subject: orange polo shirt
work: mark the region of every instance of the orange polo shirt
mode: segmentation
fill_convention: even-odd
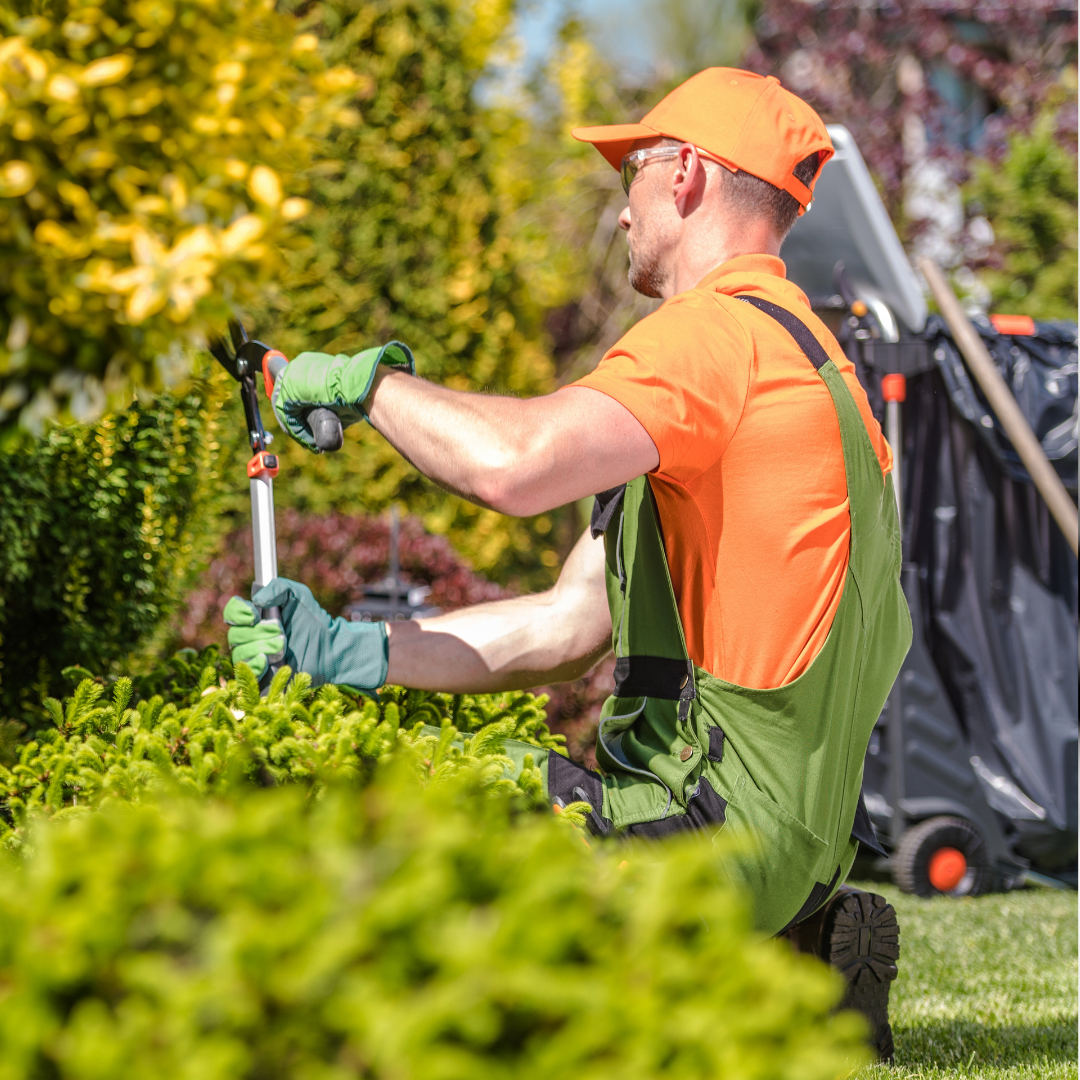
[[[649,478],[659,511],[670,571],[691,659],[711,674],[744,687],[769,688],[787,684],[805,671],[824,643],[839,605],[849,557],[850,520],[839,425],[829,391],[791,336],[775,320],[734,297],[739,294],[757,295],[793,312],[807,325],[839,369],[860,410],[884,474],[892,469],[892,456],[853,367],[828,329],[812,312],[804,292],[786,279],[783,261],[768,255],[743,255],[714,269],[694,288],[673,297],[631,329],[577,385],[599,390],[623,404],[646,429],[659,451],[659,464]]]

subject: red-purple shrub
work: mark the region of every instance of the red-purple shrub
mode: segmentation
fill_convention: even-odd
[[[332,514],[320,516],[306,515],[284,508],[277,516],[279,573],[308,585],[320,603],[333,615],[362,598],[362,587],[386,577],[389,571],[389,522],[383,519]],[[411,585],[429,585],[432,590],[427,602],[445,611],[510,595],[508,591],[472,571],[454,551],[446,539],[426,533],[418,520],[409,516],[401,521],[399,549],[401,579]],[[231,595],[249,596],[253,563],[251,532],[245,527],[229,533],[204,576],[203,585],[189,596],[178,620],[177,636],[181,645],[201,648],[212,643],[225,644],[225,629],[220,612]]]
[[[600,712],[604,702],[613,689],[615,657],[610,654],[581,679],[542,688],[542,692],[550,696],[546,707],[549,729],[565,736],[570,757],[592,768],[596,767],[595,744]]]

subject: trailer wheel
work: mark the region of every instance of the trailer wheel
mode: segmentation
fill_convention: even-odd
[[[896,885],[905,893],[926,897],[941,895],[959,896],[973,896],[992,891],[994,877],[993,870],[984,840],[978,830],[968,821],[958,817],[941,816],[924,820],[903,833],[893,857],[893,875]]]

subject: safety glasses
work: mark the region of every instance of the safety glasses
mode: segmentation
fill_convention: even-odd
[[[657,147],[638,149],[630,152],[622,158],[620,172],[624,192],[629,195],[630,187],[636,175],[647,161],[676,157],[680,152],[681,147],[661,146]]]
[[[660,146],[635,150],[622,157],[620,172],[624,192],[628,195],[630,187],[637,174],[647,161],[679,156],[682,146]],[[697,147],[699,157],[722,165],[734,172],[734,169],[718,158]]]

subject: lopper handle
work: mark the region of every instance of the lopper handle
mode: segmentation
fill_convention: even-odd
[[[341,449],[343,445],[343,431],[340,417],[334,412],[328,408],[320,407],[311,411],[306,417],[306,421],[312,432],[316,445],[320,452],[333,452]]]
[[[284,658],[284,649],[279,652],[267,657],[267,668],[260,681],[263,686],[262,693],[264,697],[269,683],[282,665]],[[260,618],[277,620],[279,624],[283,626],[282,616],[280,607],[276,606],[262,609]]]
[[[340,418],[331,409],[320,407],[311,410],[304,419],[311,431],[317,448],[321,452],[333,452],[341,449],[343,445],[343,431]],[[271,350],[265,356],[263,362],[263,372],[268,397],[272,394],[274,384],[280,374],[288,364],[287,358],[279,350]]]

